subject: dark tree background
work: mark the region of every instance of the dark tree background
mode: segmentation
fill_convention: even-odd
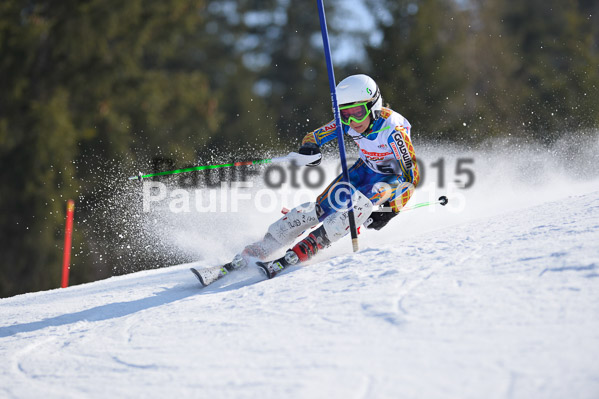
[[[220,153],[222,159],[233,156],[231,148],[293,150],[304,133],[333,118],[315,4],[278,0],[181,0],[169,2],[154,0],[63,0],[3,0],[0,4],[0,234],[0,297],[59,286],[65,204],[68,198],[78,198],[77,225],[73,245],[77,253],[93,255],[78,257],[70,279],[75,284],[109,276],[115,271],[95,268],[97,247],[109,244],[118,232],[113,223],[93,213],[108,199],[114,181],[163,157],[175,158],[180,166]],[[479,143],[489,137],[518,133],[544,146],[575,130],[596,129],[599,123],[599,3],[590,0],[466,1],[442,0],[362,0],[363,8],[352,14],[352,2],[333,0],[326,3],[331,39],[336,55],[347,55],[335,66],[338,80],[357,71],[369,74],[380,84],[384,99],[413,122],[418,140]],[[135,266],[138,270],[149,266],[140,260]],[[106,256],[120,257],[117,248]]]

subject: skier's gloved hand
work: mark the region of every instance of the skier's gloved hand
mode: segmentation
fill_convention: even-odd
[[[298,153],[302,155],[317,155],[315,154],[321,155],[317,160],[306,165],[309,166],[315,166],[320,164],[322,156],[321,153],[320,148],[317,144],[308,142],[302,145],[299,150]]]
[[[380,208],[380,210],[372,212],[370,216],[364,224],[365,228],[379,230],[383,228],[390,220],[398,214],[392,210],[392,209],[388,201]]]

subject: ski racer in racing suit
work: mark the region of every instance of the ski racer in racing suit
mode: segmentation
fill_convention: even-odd
[[[364,225],[370,229],[380,230],[406,205],[419,181],[419,174],[414,150],[410,136],[411,126],[407,119],[391,109],[382,107],[382,98],[378,86],[373,79],[365,75],[351,75],[337,85],[337,93],[343,132],[351,137],[358,146],[360,159],[348,169],[356,226]],[[305,231],[322,223],[288,251],[285,256],[277,261],[266,263],[268,276],[272,277],[286,266],[307,261],[319,251],[349,233],[349,221],[347,215],[347,205],[348,187],[340,175],[317,197],[316,201],[303,204],[293,209],[271,225],[262,240],[246,247],[241,254],[236,255],[231,264],[234,268],[244,267],[253,258],[264,260],[275,251],[290,245]],[[320,146],[336,138],[335,120],[304,136],[299,153],[303,155],[320,154]],[[319,159],[308,166],[314,166],[320,163]]]

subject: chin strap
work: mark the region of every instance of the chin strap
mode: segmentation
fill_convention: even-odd
[[[374,115],[373,120],[373,124],[379,117],[380,119],[381,111],[379,110],[375,111],[374,112],[373,110],[372,115]]]
[[[377,119],[371,118],[372,121],[369,126],[364,132],[360,134],[361,137],[359,138],[367,138],[368,135],[372,133],[373,129],[373,126],[376,120]]]

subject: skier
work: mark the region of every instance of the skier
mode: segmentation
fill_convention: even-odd
[[[375,81],[367,75],[360,74],[347,77],[337,85],[337,93],[343,132],[351,137],[358,146],[360,159],[349,170],[350,187],[343,183],[341,174],[317,197],[315,202],[305,203],[293,209],[271,225],[262,240],[247,246],[241,253],[236,255],[230,265],[232,269],[242,268],[257,258],[262,261],[256,262],[271,279],[285,267],[307,261],[319,251],[347,234],[349,230],[349,220],[347,214],[347,197],[351,191],[356,226],[364,225],[370,229],[380,230],[401,211],[410,198],[419,180],[419,173],[410,136],[411,125],[402,115],[388,108],[382,107],[382,99],[379,88]],[[321,155],[320,146],[336,138],[336,125],[334,120],[303,137],[299,155],[320,155],[319,159],[308,166],[315,166],[321,162]],[[321,223],[323,223],[285,253],[282,258],[269,262],[262,262],[276,251],[292,244],[299,235]],[[375,211],[374,206],[380,207]]]

